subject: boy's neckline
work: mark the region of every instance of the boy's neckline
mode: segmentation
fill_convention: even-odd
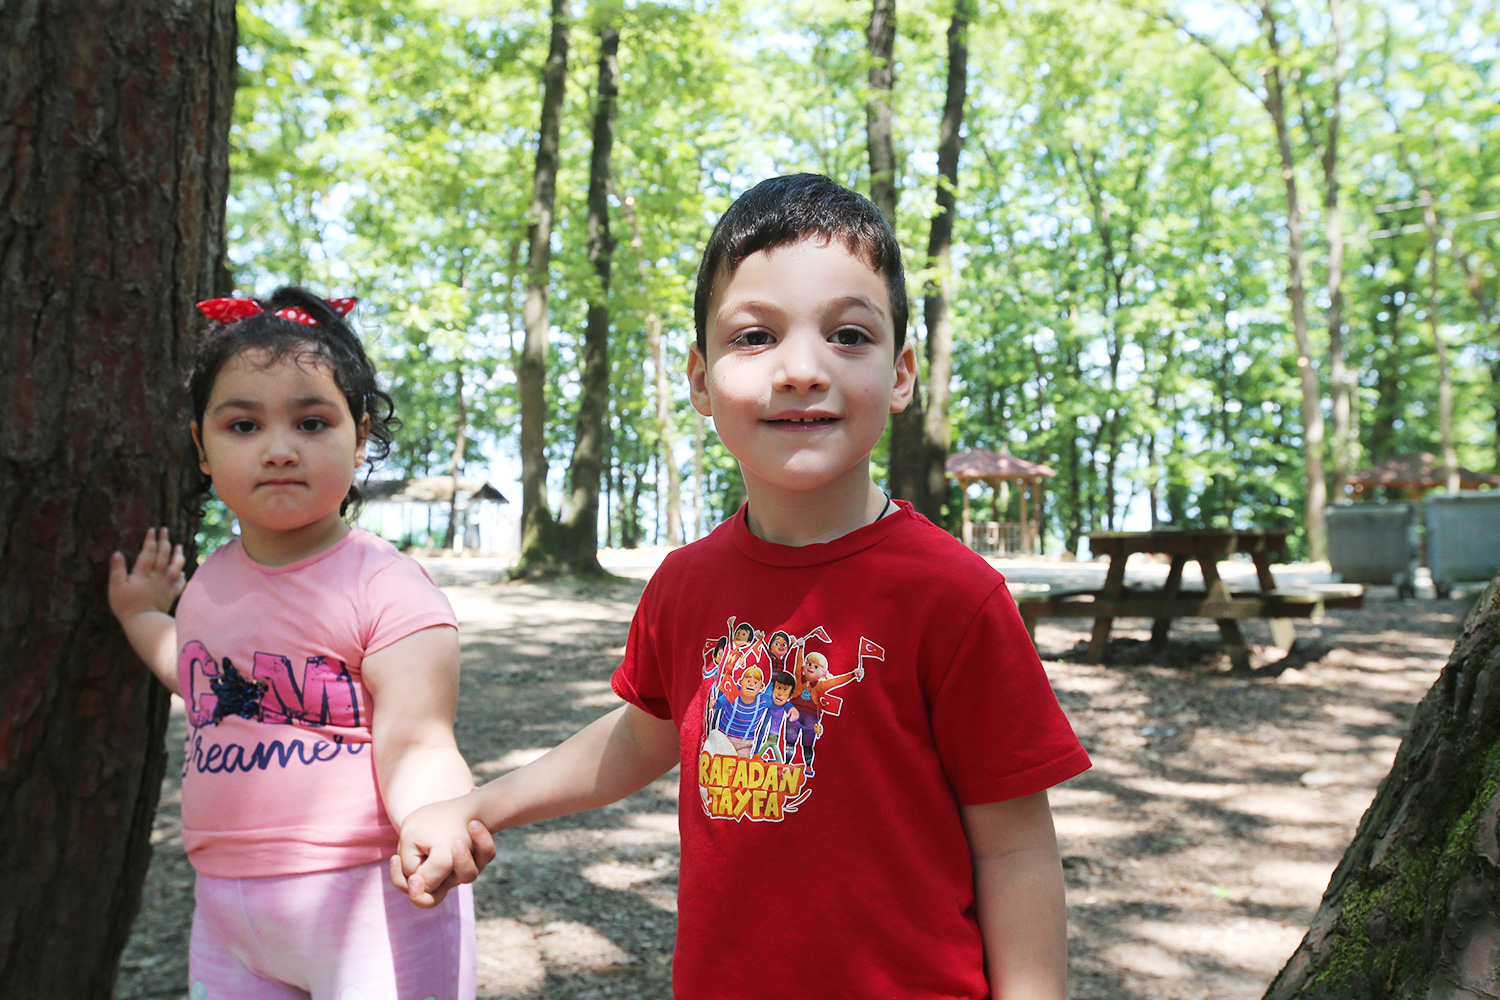
[[[794,547],[829,543],[878,522],[893,511],[892,497],[863,476],[864,486],[857,487],[859,496],[850,499],[848,489],[839,492],[824,490],[821,496],[799,496],[784,498],[772,490],[767,496],[754,489],[747,490],[751,495],[741,509],[745,525],[752,535],[770,544]]]
[[[719,530],[727,530],[734,546],[744,555],[755,561],[772,566],[792,568],[816,566],[847,557],[881,542],[918,517],[907,501],[892,499],[888,513],[868,524],[861,526],[827,541],[790,545],[768,540],[754,533],[747,518],[748,504],[743,506]]]

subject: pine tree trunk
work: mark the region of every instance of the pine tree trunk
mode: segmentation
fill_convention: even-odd
[[[559,536],[561,563],[572,573],[602,575],[597,553],[600,486],[603,472],[610,375],[609,338],[610,312],[608,302],[614,241],[609,228],[608,197],[619,78],[618,54],[620,38],[617,28],[607,25],[598,29],[600,47],[588,195],[588,256],[599,285],[590,295],[582,355],[581,386],[574,447],[570,469],[570,498]]]
[[[194,525],[177,503],[189,472],[181,382],[200,321],[192,303],[212,296],[221,271],[236,44],[233,4],[227,0],[116,3],[11,0],[0,9],[0,239],[0,648],[0,855],[8,882],[0,912],[0,997],[109,998],[150,856],[149,839],[165,758],[166,693],[134,655],[106,606],[108,557],[117,547],[133,554],[148,525],[168,525],[175,539],[190,539]]]
[[[1268,991],[1264,1000],[1480,1000],[1500,996],[1500,739],[1500,581],[1497,577],[1471,613],[1444,671],[1415,711],[1409,731],[1333,877],[1307,935]]]
[[[550,331],[549,290],[550,243],[553,228],[557,176],[559,164],[560,121],[566,82],[570,23],[568,0],[552,0],[549,54],[543,72],[543,98],[533,186],[525,303],[523,309],[524,339],[517,375],[520,416],[520,454],[522,466],[521,550],[515,573],[525,577],[555,570],[556,550],[555,524],[546,497],[548,466],[545,450],[548,409],[546,397],[548,348]]]

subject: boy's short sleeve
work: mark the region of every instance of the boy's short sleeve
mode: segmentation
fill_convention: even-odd
[[[395,554],[393,559],[370,576],[365,583],[366,635],[365,651],[368,655],[426,628],[445,625],[457,628],[456,617],[447,598],[419,563],[405,555]]]
[[[936,693],[932,710],[932,728],[942,765],[961,803],[969,805],[1015,798],[1046,789],[1088,769],[1090,761],[1062,711],[1009,592],[1002,584],[985,600],[961,638]]]
[[[611,677],[611,687],[619,697],[658,718],[668,720],[672,718],[669,696],[668,680],[664,675],[656,647],[651,638],[652,630],[648,623],[649,609],[652,605],[652,588],[649,584],[632,618],[624,658]]]

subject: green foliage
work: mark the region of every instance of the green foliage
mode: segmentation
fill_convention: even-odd
[[[1248,9],[1222,0],[1190,5],[1024,0],[982,8],[970,36],[970,80],[952,282],[956,348],[952,419],[954,448],[1001,447],[1058,470],[1046,493],[1048,548],[1075,547],[1084,531],[1153,519],[1181,525],[1300,526],[1303,492],[1298,376],[1286,301],[1284,189],[1255,71],[1272,57]],[[238,287],[264,290],[286,280],[364,299],[357,318],[406,420],[388,471],[412,475],[450,472],[461,428],[470,468],[514,462],[517,428],[514,384],[547,11],[531,3],[341,1],[243,4],[229,237]],[[597,20],[620,26],[622,75],[611,203],[613,233],[611,439],[601,540],[623,545],[660,539],[666,474],[644,329],[661,322],[679,443],[670,457],[686,483],[684,521],[691,523],[694,431],[681,373],[692,338],[691,291],[699,252],[713,221],[733,196],[767,174],[812,169],[866,189],[867,4],[839,0],[576,3],[552,264],[549,453],[558,490],[571,447],[585,301],[597,280],[585,257],[584,208]],[[1437,260],[1439,326],[1451,347],[1456,438],[1463,464],[1490,471],[1500,464],[1500,158],[1495,0],[1465,5],[1346,0],[1348,70],[1339,161],[1347,242],[1345,336],[1359,464],[1438,446],[1437,376],[1426,300],[1433,259],[1417,199],[1430,189],[1443,227]],[[951,0],[914,0],[899,7],[895,102],[900,203],[897,219],[914,293],[922,288]],[[1300,0],[1276,5],[1309,246],[1315,351],[1326,354],[1321,153],[1331,96],[1327,7]],[[707,520],[731,513],[743,493],[733,463],[710,432],[702,459]]]

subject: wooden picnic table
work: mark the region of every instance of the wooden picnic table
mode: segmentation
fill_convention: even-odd
[[[1249,671],[1250,653],[1238,621],[1247,618],[1268,618],[1275,643],[1289,652],[1296,639],[1291,619],[1321,616],[1328,607],[1359,607],[1364,592],[1357,586],[1297,590],[1279,589],[1271,571],[1271,555],[1285,552],[1288,532],[1281,530],[1241,529],[1164,529],[1126,532],[1096,532],[1088,534],[1092,554],[1110,559],[1104,583],[1100,589],[1060,590],[1017,600],[1022,617],[1034,639],[1036,620],[1041,617],[1091,617],[1095,620],[1087,653],[1094,663],[1104,660],[1113,620],[1117,617],[1144,617],[1153,619],[1152,648],[1160,648],[1167,639],[1173,619],[1184,617],[1215,618],[1234,670]],[[1124,573],[1130,556],[1139,553],[1166,555],[1171,561],[1164,586],[1146,589],[1127,588]],[[1219,561],[1244,552],[1254,562],[1259,590],[1233,593],[1218,572]],[[1190,559],[1198,563],[1203,577],[1204,590],[1182,590],[1183,570]]]

